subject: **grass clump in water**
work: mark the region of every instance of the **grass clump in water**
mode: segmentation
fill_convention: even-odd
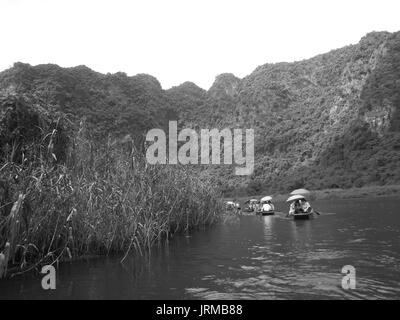
[[[22,124],[9,123],[13,118],[2,107],[1,130],[2,144],[0,170],[0,276],[31,270],[36,266],[94,254],[127,254],[133,251],[139,254],[148,249],[156,242],[168,237],[173,233],[185,231],[216,222],[223,211],[219,196],[209,183],[202,181],[182,166],[149,166],[142,152],[137,151],[132,140],[124,143],[110,139],[102,144],[87,139],[83,123],[72,137],[66,134],[65,119],[52,119],[39,116],[36,123],[30,119],[29,126],[40,124],[41,128],[28,136],[15,135],[14,139],[10,139],[11,127]],[[10,108],[9,112],[16,112],[16,108]]]

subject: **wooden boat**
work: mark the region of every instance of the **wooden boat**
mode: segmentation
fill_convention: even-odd
[[[261,211],[258,213],[264,216],[273,215],[275,214],[275,211],[273,210],[269,210],[271,211]]]
[[[314,216],[314,210],[312,210],[309,212],[300,213],[294,214],[292,215],[295,220],[308,220],[313,218]]]

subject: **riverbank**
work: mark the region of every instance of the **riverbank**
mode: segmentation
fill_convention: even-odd
[[[312,195],[314,198],[314,200],[331,199],[339,199],[364,198],[385,197],[400,196],[400,185],[390,185],[386,186],[368,186],[360,188],[342,189],[332,189],[318,190],[313,192]]]
[[[311,190],[310,189],[311,193],[308,199],[312,201],[318,200],[339,199],[360,199],[364,198],[387,197],[393,197],[397,196],[400,197],[400,185],[389,185],[385,186],[367,186],[359,188],[341,189],[340,188],[334,189],[315,190]],[[259,199],[267,195],[268,194],[261,194],[257,195],[242,197],[238,197],[236,200],[240,202],[243,205],[245,201],[252,198]],[[289,194],[277,194],[273,196],[275,202],[284,202],[288,198]],[[226,198],[223,200],[232,200],[232,198]]]

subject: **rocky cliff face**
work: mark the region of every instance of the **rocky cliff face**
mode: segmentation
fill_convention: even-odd
[[[92,125],[96,132],[121,135],[129,133],[143,137],[143,133],[149,128],[165,126],[169,119],[178,119],[179,127],[206,128],[254,128],[256,135],[256,161],[254,174],[249,177],[236,177],[227,167],[202,167],[201,174],[214,176],[221,188],[229,191],[239,186],[251,192],[266,191],[282,191],[301,186],[309,188],[349,187],[370,184],[391,184],[400,182],[400,33],[379,32],[367,34],[358,44],[335,50],[307,60],[291,63],[266,64],[258,67],[247,77],[240,79],[231,74],[223,74],[217,77],[212,87],[206,91],[189,82],[165,91],[154,77],[143,75],[129,77],[122,73],[102,75],[84,67],[65,69],[53,65],[31,66],[19,63],[12,68],[0,73],[0,89],[3,93],[12,90],[45,102],[50,107],[79,118],[85,116]]]
[[[246,179],[230,176],[226,170],[211,168],[213,174],[220,175],[229,190],[244,185],[256,192],[261,190],[282,191],[301,186],[312,188],[349,187],[373,184],[398,183],[400,179],[399,134],[400,33],[370,33],[361,39],[360,43],[317,56],[311,59],[293,63],[266,64],[258,67],[253,73],[241,80],[229,81],[233,76],[217,77],[216,82],[208,93],[209,101],[205,101],[204,115],[197,118],[205,120],[204,127],[211,123],[225,127],[254,128],[256,133],[256,169],[252,177]],[[210,121],[208,113],[212,111],[219,118]]]

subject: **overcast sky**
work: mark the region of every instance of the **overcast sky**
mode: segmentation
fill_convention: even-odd
[[[187,81],[191,81],[208,90],[218,73],[230,72],[241,78],[250,73],[259,65],[269,62],[292,61],[299,60],[359,41],[362,36],[371,31],[400,31],[400,0],[336,0],[332,1],[318,0],[237,1],[233,0],[147,0],[135,1],[109,0],[0,0],[0,27],[1,33],[0,70],[4,70],[17,61],[33,64],[54,63],[67,67],[83,64],[102,73],[122,71],[128,74],[147,73],[157,77],[164,89]]]

